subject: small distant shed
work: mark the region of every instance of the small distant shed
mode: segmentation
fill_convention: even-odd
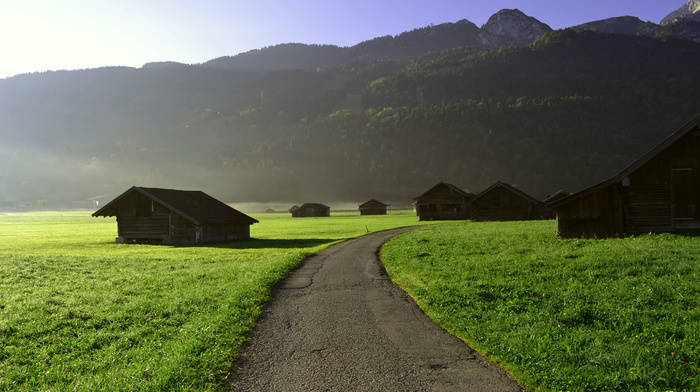
[[[117,216],[118,236],[117,243],[149,243],[183,245],[188,245],[200,243],[229,241],[250,238],[250,226],[259,221],[246,215],[201,191],[194,191],[138,187],[134,186],[92,214],[95,217]]]
[[[413,199],[414,210],[416,211],[420,221],[441,220],[465,220],[469,218],[468,204],[473,195],[449,183],[440,182],[419,196]]]
[[[360,215],[387,215],[387,209],[388,205],[374,199],[372,199],[360,205],[359,206]]]
[[[557,212],[558,235],[569,238],[592,237],[602,238],[654,232],[668,232],[691,229],[700,229],[700,116],[697,116],[647,153],[615,176],[598,184],[547,205]]]
[[[330,207],[320,203],[304,203],[299,207],[295,209],[294,208],[290,209],[292,216],[296,218],[301,217],[330,217]]]
[[[569,193],[562,189],[551,195],[547,195],[544,201],[545,206],[544,213],[544,218],[550,220],[556,218],[556,211],[548,207],[548,205],[553,203],[566,197],[569,196]]]
[[[543,219],[544,211],[544,203],[523,192],[511,185],[499,181],[483,191],[477,194],[470,202],[470,207],[471,219],[474,221],[509,221],[526,220]]]

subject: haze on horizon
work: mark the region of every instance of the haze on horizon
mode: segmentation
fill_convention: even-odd
[[[283,4],[270,0],[243,3],[220,0],[154,0],[146,2],[134,0],[67,0],[60,2],[48,0],[8,0],[0,4],[0,32],[3,61],[0,65],[0,79],[24,73],[117,66],[140,67],[147,62],[172,61],[196,65],[212,59],[284,43],[323,44],[349,46],[378,37],[398,34],[418,28],[466,19],[481,27],[498,10],[516,8],[555,29],[560,29],[592,21],[628,15],[658,24],[664,16],[686,4],[685,0],[560,1],[538,0],[525,1],[505,0],[458,2],[451,0],[439,0],[428,3],[415,0],[404,1],[394,0],[378,2],[368,0],[328,2],[317,0],[303,0]]]

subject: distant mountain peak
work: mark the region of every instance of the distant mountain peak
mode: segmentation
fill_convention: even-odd
[[[482,27],[480,37],[482,44],[488,47],[497,47],[511,45],[519,46],[529,44],[542,35],[552,31],[551,27],[528,15],[517,9],[503,9],[490,17],[486,24]]]
[[[669,14],[661,20],[660,24],[665,24],[670,23],[680,18],[684,18],[689,16],[693,16],[700,15],[700,0],[690,0],[684,5]]]
[[[186,66],[186,64],[178,62],[170,61],[163,61],[161,62],[153,62],[145,63],[142,67],[142,68],[147,69],[160,69],[176,67],[182,66]]]
[[[600,32],[633,35],[654,35],[653,29],[656,25],[650,22],[645,22],[636,17],[630,16],[624,16],[620,17],[616,17],[590,22],[571,27],[576,31],[583,31],[587,30]]]

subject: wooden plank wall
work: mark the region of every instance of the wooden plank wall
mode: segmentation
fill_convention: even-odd
[[[155,214],[148,218],[123,215],[117,217],[118,231],[119,236],[128,239],[149,239],[165,241],[169,238],[169,219],[168,214]]]

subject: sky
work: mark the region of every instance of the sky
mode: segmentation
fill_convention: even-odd
[[[212,59],[285,43],[328,44],[344,47],[382,36],[395,35],[418,28],[466,19],[480,27],[487,22],[490,16],[502,9],[518,9],[555,29],[559,29],[597,20],[628,15],[656,23],[668,14],[684,5],[686,0],[374,0],[56,0],[0,0],[0,79],[19,74],[52,70],[68,70],[115,66],[140,67],[148,62],[173,61],[189,64],[199,64]]]

